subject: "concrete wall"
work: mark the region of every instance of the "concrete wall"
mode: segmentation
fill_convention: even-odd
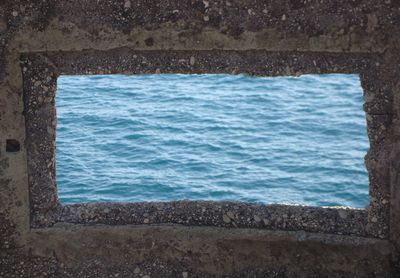
[[[2,0],[0,7],[0,277],[115,277],[215,277],[396,277],[400,275],[398,268],[398,251],[400,247],[400,103],[399,92],[400,1],[391,0],[382,1],[364,0],[231,0],[227,1],[137,0]],[[362,82],[370,148],[365,160],[369,174],[370,206],[361,210],[346,208],[324,208],[220,202],[187,202],[115,204],[100,203],[62,206],[57,197],[54,154],[56,117],[54,103],[57,78],[60,74],[141,73],[169,73],[243,73],[266,76],[299,75],[306,73],[358,73]]]

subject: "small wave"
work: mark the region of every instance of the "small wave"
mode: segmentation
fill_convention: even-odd
[[[270,203],[292,203],[312,205],[337,205],[363,207],[368,204],[368,177],[363,161],[368,148],[365,114],[362,109],[362,90],[357,76],[336,74],[270,78],[239,75],[192,75],[168,74],[164,75],[141,75],[61,76],[58,81],[56,101],[58,118],[57,133],[57,183],[61,201],[65,203],[104,201],[162,201],[182,199],[229,200]]]

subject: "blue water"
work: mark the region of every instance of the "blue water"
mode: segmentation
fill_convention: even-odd
[[[368,149],[365,114],[362,109],[363,98],[358,75],[307,75],[300,77],[251,77],[239,75],[177,75],[135,75],[61,76],[58,80],[56,103],[58,116],[57,137],[57,182],[60,200],[65,203],[105,201],[122,202],[147,201],[163,201],[187,199],[198,200],[231,200],[268,203],[303,204],[319,206],[341,205],[364,208],[368,202],[368,178],[364,163],[364,156]]]

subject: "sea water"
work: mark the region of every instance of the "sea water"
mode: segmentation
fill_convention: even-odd
[[[320,75],[306,75],[299,77],[253,77],[241,75],[194,75],[166,74],[162,75],[132,75],[62,76],[58,78],[56,102],[58,123],[56,139],[57,149],[56,155],[57,183],[60,200],[64,203],[111,201],[116,202],[191,200],[228,200],[266,203],[303,204],[315,206],[342,206],[365,207],[368,202],[368,178],[364,163],[364,157],[368,149],[365,114],[362,109],[363,95],[358,76],[334,74]]]

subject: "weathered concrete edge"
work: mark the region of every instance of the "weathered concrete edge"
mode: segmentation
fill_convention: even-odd
[[[388,208],[387,177],[380,175],[379,186],[375,183],[376,177],[374,165],[369,166],[370,180],[370,195],[374,200],[367,210],[331,209],[289,206],[272,206],[203,202],[188,202],[136,204],[97,204],[68,206],[62,207],[58,201],[55,179],[55,134],[56,114],[54,102],[57,76],[61,74],[90,74],[123,73],[127,74],[173,72],[188,73],[242,73],[258,75],[299,75],[307,73],[360,73],[366,97],[365,110],[369,116],[368,120],[371,149],[367,159],[373,159],[377,156],[382,155],[385,138],[375,132],[377,126],[382,126],[382,119],[391,118],[390,95],[381,93],[375,77],[383,58],[377,55],[363,54],[304,53],[298,52],[238,51],[135,51],[125,48],[108,51],[54,52],[22,54],[22,63],[26,125],[29,181],[31,204],[31,227],[50,226],[59,221],[75,223],[131,224],[150,223],[183,223],[187,225],[198,225],[250,227],[289,230],[304,230],[312,232],[347,234],[385,238],[388,234]]]
[[[84,224],[106,224],[110,225],[175,223],[190,226],[201,226],[243,228],[252,228],[278,230],[303,230],[313,232],[367,236],[366,228],[367,222],[367,211],[347,208],[330,208],[284,205],[267,205],[251,203],[237,202],[187,201],[176,201],[174,202],[122,203],[100,203],[69,205],[63,206],[56,222],[62,222]]]

